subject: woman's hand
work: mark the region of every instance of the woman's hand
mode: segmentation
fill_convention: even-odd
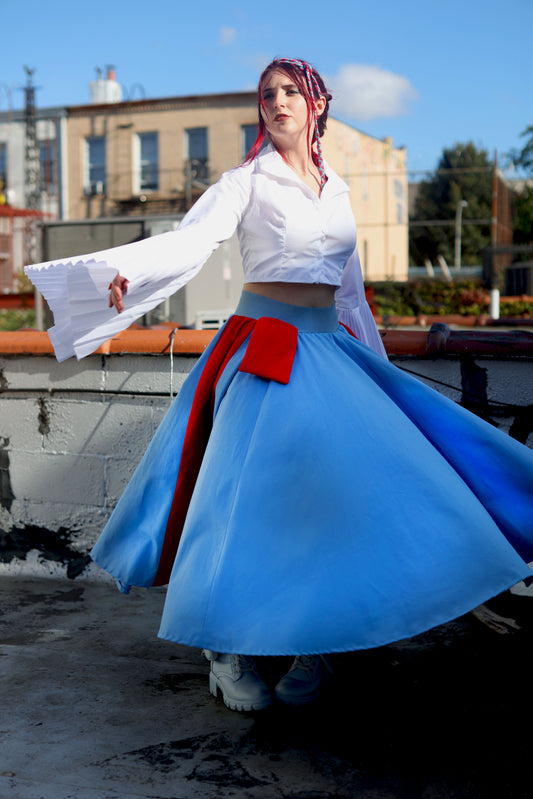
[[[127,292],[128,280],[119,274],[117,274],[109,286],[110,291],[109,300],[109,307],[115,307],[118,313],[122,312],[124,308],[123,297]]]

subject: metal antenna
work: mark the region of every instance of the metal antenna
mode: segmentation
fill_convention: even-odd
[[[40,206],[40,162],[37,135],[35,100],[35,89],[32,79],[35,70],[24,66],[27,77],[27,84],[24,90],[25,94],[25,199],[27,208],[38,210]]]

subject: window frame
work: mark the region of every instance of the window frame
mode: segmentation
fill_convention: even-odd
[[[107,167],[106,136],[103,135],[99,136],[86,136],[84,140],[85,148],[84,171],[84,193],[89,196],[98,195],[106,195],[107,191]],[[103,150],[103,162],[91,162],[91,146],[97,143],[101,143]],[[103,177],[96,177],[95,172],[97,175],[99,170]]]
[[[8,186],[8,142],[4,140],[0,140],[0,193],[5,194],[7,190]]]
[[[56,175],[57,171],[56,140],[48,138],[38,141],[39,152],[40,172],[40,191],[45,193],[49,196],[55,196],[57,192],[57,180]]]
[[[197,127],[185,129],[185,138],[184,136],[185,148],[184,158],[185,160],[185,173],[187,177],[191,173],[191,183],[195,183],[206,186],[209,185],[209,130],[207,126],[195,126]],[[203,149],[204,155],[197,155],[191,154],[191,134],[197,134],[201,132],[204,132],[205,142]],[[193,172],[194,168],[196,171],[195,175]]]
[[[245,124],[241,124],[240,129],[240,140],[241,160],[244,160],[250,151],[257,137],[258,131],[258,127],[257,123],[247,123]],[[248,147],[247,141],[248,133],[252,138]]]
[[[134,135],[134,177],[133,194],[145,194],[160,191],[160,161],[159,132],[152,130],[150,131],[137,131]],[[154,140],[155,144],[154,150],[155,154],[155,158],[143,157],[143,145],[150,141],[150,138]],[[146,177],[150,174],[155,176],[151,181]]]

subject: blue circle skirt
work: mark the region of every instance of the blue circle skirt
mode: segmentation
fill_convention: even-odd
[[[381,358],[337,322],[335,309],[294,307],[245,292],[236,312],[200,358],[168,412],[92,552],[93,559],[115,576],[122,588],[169,583],[159,636],[181,643],[229,653],[272,655],[338,652],[378,646],[419,633],[462,614],[532,574],[527,562],[533,560],[533,452]]]

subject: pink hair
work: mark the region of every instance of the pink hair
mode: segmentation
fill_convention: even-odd
[[[322,137],[325,132],[331,95],[327,91],[324,81],[318,72],[309,65],[311,72],[320,92],[315,88],[312,95],[303,69],[299,64],[306,65],[306,62],[276,58],[264,69],[260,77],[258,87],[258,114],[257,137],[243,163],[249,163],[255,159],[264,143],[267,133],[261,110],[264,104],[262,93],[264,82],[271,71],[278,70],[286,74],[291,81],[296,85],[306,101],[308,112],[308,132],[313,124],[313,135],[311,144],[317,140],[317,131],[314,122],[315,101],[322,95],[326,101],[323,113],[318,117],[318,137]],[[312,152],[314,160],[317,154]]]

